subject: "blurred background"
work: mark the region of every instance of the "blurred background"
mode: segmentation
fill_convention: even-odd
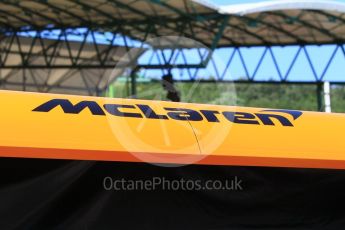
[[[248,1],[244,0],[139,0],[134,1],[112,0],[97,0],[91,1],[77,0],[17,1],[5,0],[0,3],[0,89],[113,97],[123,97],[259,107],[265,107],[332,112],[345,112],[345,1],[307,0]],[[193,42],[168,38],[170,37],[189,39]],[[151,42],[156,37],[163,38],[159,41]]]

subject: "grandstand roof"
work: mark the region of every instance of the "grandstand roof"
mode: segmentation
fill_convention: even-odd
[[[232,38],[239,41],[240,45],[258,45],[267,43],[276,45],[295,44],[316,44],[339,43],[344,43],[345,39],[345,4],[333,1],[307,0],[287,0],[283,1],[270,1],[255,3],[224,6],[219,11],[232,16],[229,23],[237,26],[232,27],[228,26],[225,32],[226,35],[233,35]],[[239,33],[235,27],[242,28],[243,32]]]
[[[217,8],[206,2],[197,0],[190,1],[182,0],[178,1],[174,0],[166,0],[162,1],[158,0],[133,1],[123,0],[95,0],[91,1],[81,0],[48,0],[38,1],[26,0],[22,1],[4,0],[0,4],[1,23],[11,28],[20,28],[24,26],[29,26],[35,28],[44,28],[48,26],[59,27],[74,27],[100,25],[103,27],[110,26],[131,20],[139,21],[165,17],[172,20],[183,15],[208,14],[212,14],[217,13]],[[132,25],[123,25],[127,27]]]
[[[76,0],[19,1],[5,0],[0,2],[0,23],[2,31],[20,31],[34,29],[85,27],[100,31],[116,31],[139,40],[144,40],[149,36],[155,37],[159,35],[182,35],[192,38],[209,46],[246,46],[269,45],[314,44],[337,43],[345,43],[345,4],[332,1],[290,0],[233,5],[217,7],[204,1],[196,0],[168,0],[164,1],[158,0],[129,1],[119,0],[96,0],[92,1]]]

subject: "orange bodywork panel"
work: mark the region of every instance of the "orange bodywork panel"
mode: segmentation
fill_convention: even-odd
[[[210,105],[127,99],[115,99],[96,97],[74,96],[7,91],[0,91],[0,104],[1,108],[0,123],[1,130],[0,139],[0,157],[11,157],[88,160],[189,164],[203,164],[282,167],[325,168],[345,169],[345,143],[343,135],[345,128],[345,115],[295,111]]]

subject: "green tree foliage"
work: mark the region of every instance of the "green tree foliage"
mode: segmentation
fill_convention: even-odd
[[[333,86],[331,92],[331,96],[332,112],[340,112],[344,113],[345,111],[345,86]]]
[[[242,83],[234,85],[227,83],[175,83],[177,88],[181,94],[182,102],[188,102],[227,105],[232,105],[267,108],[291,109],[313,111],[317,111],[317,94],[315,85],[269,84],[258,84]],[[137,98],[153,100],[166,100],[166,93],[159,82],[146,82],[137,84]],[[332,111],[337,112],[345,112],[345,86],[333,86],[331,91],[332,101]],[[114,84],[111,89],[112,97],[128,97],[130,90],[128,83],[123,82]]]

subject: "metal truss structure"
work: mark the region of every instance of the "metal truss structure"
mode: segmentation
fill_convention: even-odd
[[[270,83],[315,83],[327,81],[337,84],[344,84],[345,82],[341,79],[336,81],[330,74],[334,62],[345,64],[345,47],[341,44],[318,46],[308,45],[280,47],[276,46],[265,46],[252,48],[238,47],[224,48],[213,51],[213,56],[217,56],[219,61],[222,57],[222,65],[217,64],[217,58],[210,59],[206,64],[204,52],[198,51],[194,52],[197,56],[198,63],[191,64],[187,57],[191,51],[181,50],[177,50],[175,54],[166,55],[162,50],[147,51],[150,55],[144,67],[161,69],[163,75],[165,69],[174,68],[185,68],[185,77],[180,81],[193,81],[200,77],[203,81],[210,82],[210,80],[222,82],[230,81],[235,82]],[[304,76],[293,73],[302,60],[304,65]],[[270,64],[270,74],[265,76],[259,74],[265,64]],[[316,48],[318,53],[324,54],[320,62],[320,57],[314,57],[310,50],[314,50],[314,54]],[[209,76],[200,74],[202,68],[210,69],[208,72]],[[238,74],[232,74],[231,70],[236,68]],[[166,59],[171,60],[167,65]],[[279,60],[284,56],[284,61]],[[211,79],[207,78],[211,75]],[[326,52],[321,51],[326,50]]]
[[[9,89],[33,91],[44,92],[54,92],[78,94],[98,95],[107,88],[110,76],[113,71],[117,71],[119,75],[125,70],[125,66],[122,67],[117,64],[120,59],[125,57],[129,47],[118,46],[113,44],[117,34],[113,34],[112,39],[107,43],[100,44],[96,39],[96,33],[87,29],[82,35],[83,41],[71,41],[66,31],[57,31],[57,39],[48,39],[43,36],[45,32],[35,32],[32,37],[25,37],[15,33],[2,37],[0,45],[0,84],[3,89]],[[131,58],[135,61],[144,51],[144,49],[138,48],[133,48],[135,51]],[[89,42],[88,39],[93,39],[93,42]]]
[[[345,82],[345,78],[333,78],[328,76],[334,62],[345,62],[345,4],[320,1],[303,1],[289,0],[276,3],[248,4],[219,8],[198,0],[142,0],[138,1],[110,0],[101,0],[19,1],[5,0],[0,3],[0,88],[11,89],[96,95],[100,95],[114,79],[104,80],[106,76],[110,76],[121,57],[132,48],[137,49],[136,55],[130,58],[131,65],[136,61],[138,69],[158,69],[162,72],[175,69],[185,73],[180,81],[193,81],[200,77],[204,82],[216,81],[228,81],[258,83],[307,83],[321,85],[324,80],[336,84]],[[188,53],[196,47],[177,47],[170,51],[170,56],[165,54],[167,47],[152,47],[144,42],[151,38],[169,35],[188,37],[206,46],[212,51],[206,54],[196,48],[199,62],[191,62]],[[322,64],[315,62],[310,50],[312,46],[327,46],[331,51]],[[294,68],[299,65],[301,58],[306,63],[312,78],[306,79],[293,73]],[[263,77],[260,71],[268,59],[276,75]],[[279,50],[281,46],[294,49],[294,54],[289,58],[281,58],[285,51]],[[212,68],[212,79],[201,74],[204,68]],[[222,51],[222,65],[211,56]],[[242,69],[242,75],[236,76],[229,73],[236,68]],[[118,75],[127,67],[117,67]],[[142,58],[147,51],[153,58]],[[248,58],[248,54],[257,58]],[[252,55],[248,50],[254,50]]]

